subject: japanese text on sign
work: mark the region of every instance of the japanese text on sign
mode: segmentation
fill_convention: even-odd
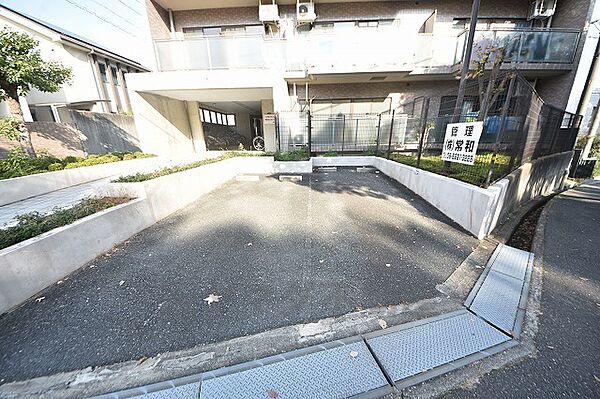
[[[479,140],[483,129],[483,122],[471,122],[469,123],[455,123],[447,125],[442,154],[442,159],[445,161],[474,165]]]

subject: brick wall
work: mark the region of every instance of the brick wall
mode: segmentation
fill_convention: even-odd
[[[566,108],[573,83],[577,72],[576,67],[578,65],[585,42],[586,32],[584,31],[581,36],[575,58],[575,66],[573,70],[568,73],[558,76],[541,79],[537,82],[536,89],[545,102],[562,109]],[[588,18],[589,13],[591,13],[591,0],[560,0],[557,4],[556,13],[552,21],[552,28],[560,28],[583,29]]]
[[[25,122],[31,134],[32,145],[36,152],[47,152],[58,158],[63,158],[67,156],[76,156],[81,157],[85,156],[80,133],[72,124],[66,123],[44,122]],[[10,141],[0,137],[0,158],[5,158],[8,153],[12,148],[19,146],[18,141]]]
[[[428,0],[415,2],[403,1],[368,2],[346,3],[332,3],[316,4],[315,8],[319,21],[336,20],[377,19],[391,19],[408,14],[438,11],[437,22],[451,22],[453,18],[469,17],[470,13],[470,2],[463,0]],[[209,9],[173,11],[176,31],[181,31],[183,27],[212,26],[255,24],[260,23],[258,17],[258,6],[252,7]],[[528,8],[528,1],[520,0],[507,0],[503,1],[482,1],[480,16],[526,17]],[[295,16],[295,5],[279,5],[280,17],[290,17]]]
[[[150,29],[151,37],[154,39],[165,39],[170,37],[170,26],[168,12],[163,8],[159,4],[152,0],[146,0],[146,6]]]

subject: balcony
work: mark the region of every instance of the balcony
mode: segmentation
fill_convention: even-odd
[[[466,38],[466,32],[456,35],[421,34],[394,29],[381,30],[376,29],[359,31],[351,30],[347,32],[312,32],[294,35],[288,38],[266,38],[260,35],[232,36],[214,36],[154,41],[159,71],[237,69],[260,68],[307,74],[363,73],[370,72],[443,73],[445,67],[450,74],[451,67],[461,62]],[[505,48],[505,62],[512,64],[538,64],[537,69],[554,68],[550,64],[569,67],[573,63],[580,35],[580,31],[568,30],[485,30],[476,32],[472,60],[478,60],[481,50],[489,46],[501,46]]]
[[[472,61],[480,60],[481,52],[490,47],[499,47],[504,48],[504,59],[506,63],[533,64],[573,64],[580,36],[580,31],[575,30],[529,29],[527,30],[482,30],[475,33],[472,56]],[[457,37],[459,42],[455,58],[455,64],[462,62],[463,51],[467,35],[466,31]]]

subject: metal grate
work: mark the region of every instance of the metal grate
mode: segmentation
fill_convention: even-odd
[[[468,311],[465,310],[446,315],[440,318],[427,319],[414,326],[407,328],[403,327],[397,331],[366,339],[371,349],[390,378],[395,382],[433,369],[448,363],[452,362],[510,340],[509,337]]]
[[[301,351],[261,360],[219,371],[218,375],[209,373],[203,376],[200,399],[259,398],[277,397],[282,399],[289,398],[307,399],[346,398],[380,390],[387,390],[389,386],[383,374],[363,341],[358,341],[340,345],[338,340],[338,347],[329,348],[322,346],[316,352],[305,354]],[[308,351],[315,351],[313,347]]]

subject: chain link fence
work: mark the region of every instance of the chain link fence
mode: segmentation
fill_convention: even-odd
[[[472,82],[467,85],[463,107],[457,122],[483,122],[483,130],[473,165],[444,162],[441,157],[447,124],[452,122],[456,96],[453,92],[443,93],[438,97],[421,98],[390,111],[379,114],[311,114],[307,112],[295,112],[279,113],[277,117],[277,137],[280,153],[306,149],[312,155],[378,155],[402,163],[484,187],[505,176],[526,162],[545,156],[572,150],[578,133],[580,117],[545,103],[527,80],[513,70],[500,75],[493,86],[492,95],[485,98],[481,95],[489,82]]]

